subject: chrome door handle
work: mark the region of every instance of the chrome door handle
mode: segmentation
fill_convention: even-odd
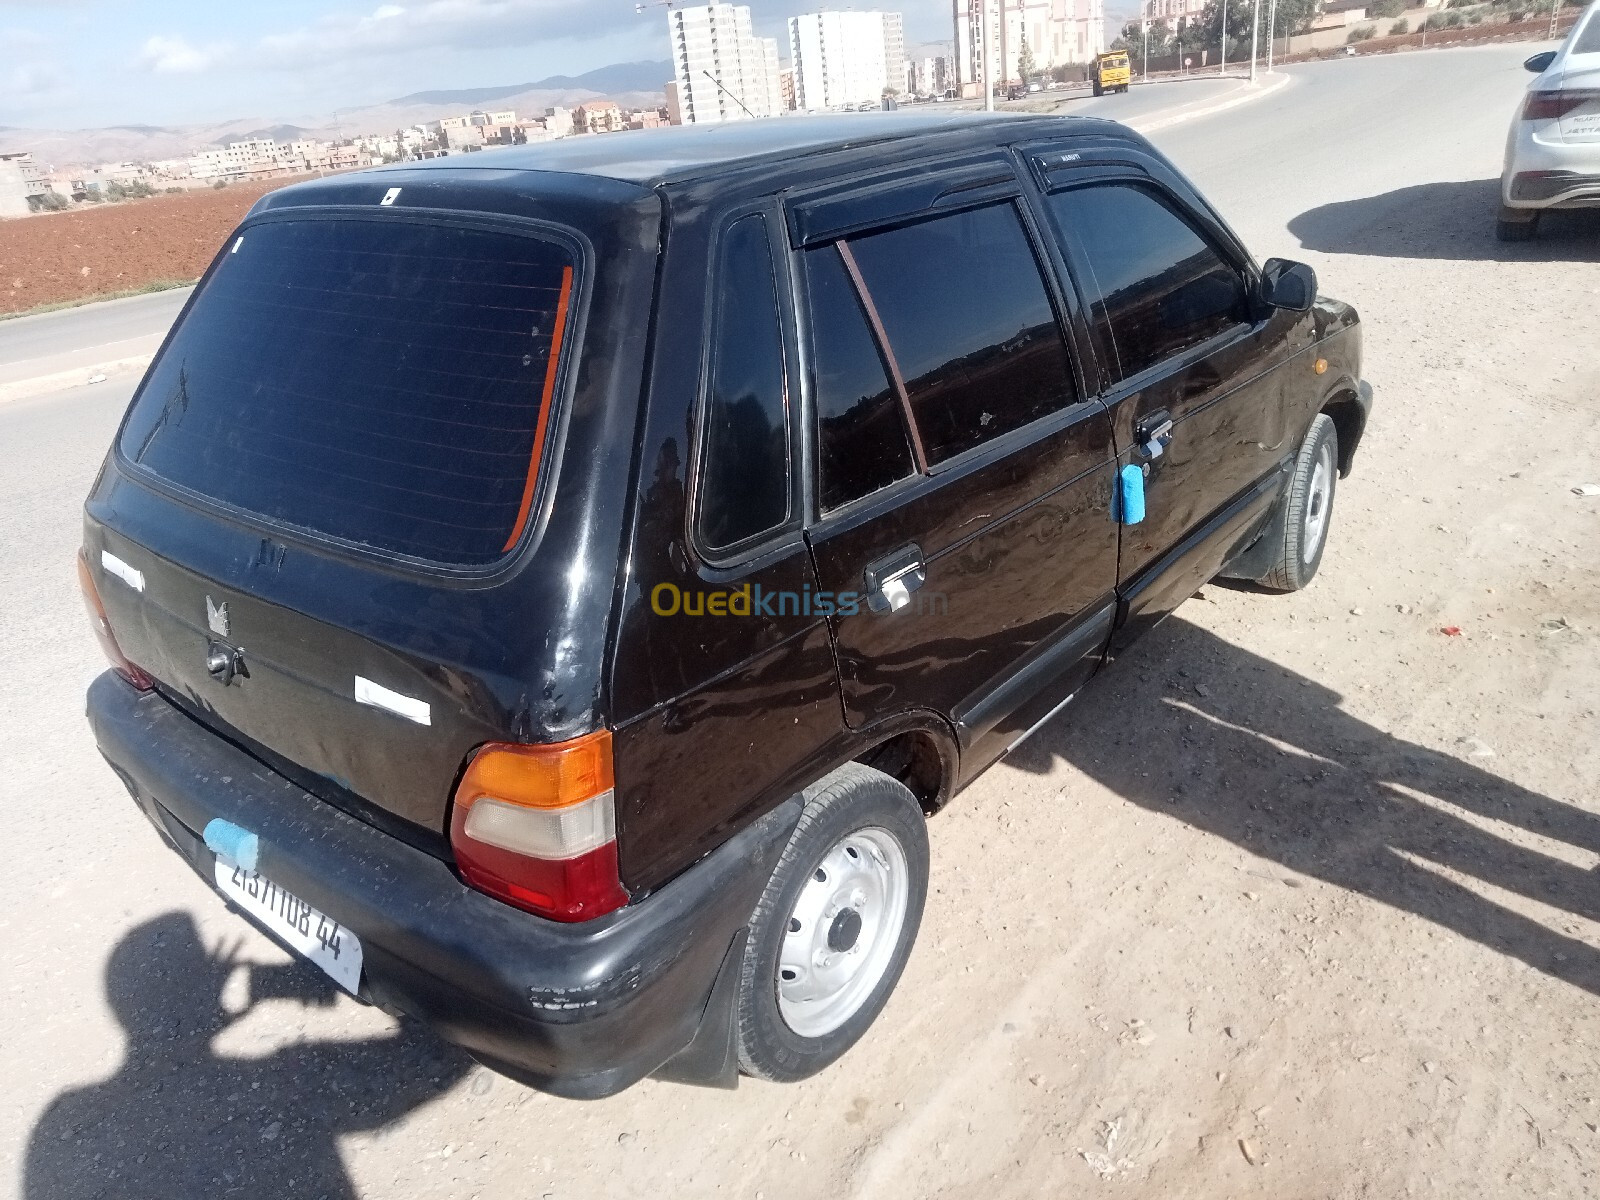
[[[865,591],[869,609],[875,612],[899,612],[910,604],[911,593],[921,587],[926,579],[926,566],[920,547],[912,543],[866,567],[863,573]]]
[[[1135,435],[1139,450],[1147,460],[1154,460],[1161,457],[1173,438],[1174,423],[1170,413],[1165,410],[1161,410],[1141,418],[1136,424]]]

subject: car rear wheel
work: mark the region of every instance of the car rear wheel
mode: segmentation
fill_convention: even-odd
[[[1532,240],[1537,236],[1540,215],[1538,211],[1521,210],[1503,206],[1496,227],[1497,240],[1504,242],[1519,242]]]
[[[1305,588],[1316,575],[1325,549],[1331,520],[1338,472],[1338,437],[1333,421],[1324,413],[1314,419],[1302,444],[1285,499],[1287,507],[1283,523],[1283,538],[1276,561],[1259,582],[1273,590],[1291,592]]]
[[[840,768],[807,793],[805,809],[753,915],[741,970],[737,1011],[738,1063],[747,1075],[782,1082],[801,1080],[828,1066],[859,1040],[879,1014],[903,971],[917,933],[926,895],[929,859],[924,816],[911,791],[889,775],[852,762]]]

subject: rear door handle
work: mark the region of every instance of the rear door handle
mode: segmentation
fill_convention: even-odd
[[[1140,452],[1148,461],[1160,458],[1172,440],[1174,425],[1172,417],[1167,410],[1159,410],[1140,418],[1135,427],[1135,435]]]
[[[898,612],[909,605],[911,592],[918,590],[926,580],[926,564],[919,546],[913,543],[879,559],[866,567],[863,573],[864,587],[869,609],[875,612]]]

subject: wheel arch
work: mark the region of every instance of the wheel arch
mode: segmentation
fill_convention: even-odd
[[[1338,440],[1338,469],[1341,478],[1348,477],[1353,469],[1354,456],[1363,436],[1367,420],[1367,407],[1363,404],[1359,388],[1355,381],[1347,379],[1341,381],[1324,399],[1316,415],[1326,415],[1332,420]]]

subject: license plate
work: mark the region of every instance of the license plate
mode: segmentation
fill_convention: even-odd
[[[217,889],[247,914],[253,917],[296,952],[316,965],[352,995],[358,992],[362,966],[362,948],[357,936],[268,878],[219,856],[215,860],[214,874]]]

